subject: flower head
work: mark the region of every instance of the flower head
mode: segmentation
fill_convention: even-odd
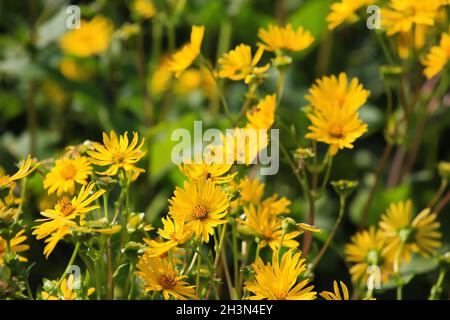
[[[233,164],[227,164],[209,163],[202,161],[196,161],[196,163],[184,163],[179,165],[180,170],[192,181],[198,183],[204,182],[210,180],[216,184],[220,184],[229,183],[236,175],[238,173],[226,174],[231,168]]]
[[[275,51],[283,49],[291,51],[299,51],[303,50],[307,48],[313,43],[314,39],[311,34],[302,27],[298,27],[296,31],[293,29],[291,24],[288,24],[284,27],[275,26],[270,24],[267,30],[260,28],[258,32],[258,36],[263,42],[262,46],[268,51]]]
[[[29,245],[28,245],[24,243],[26,241],[27,237],[25,234],[24,236],[25,230],[21,230],[11,239],[9,241],[9,249],[11,252],[18,253],[24,252],[28,250],[29,250]],[[7,246],[7,241],[9,240],[3,239],[0,235],[0,267],[2,267],[4,263],[4,256],[6,252]],[[18,257],[19,261],[25,262],[28,260],[24,257],[19,255]]]
[[[185,300],[188,298],[196,299],[194,286],[189,285],[184,279],[188,278],[185,276],[179,275],[178,271],[174,268],[170,262],[165,259],[161,259],[160,257],[151,257],[145,254],[140,259],[137,265],[138,270],[135,274],[144,281],[144,290],[146,293],[151,291],[162,292],[164,299],[169,300],[171,296],[175,299],[180,300]]]
[[[275,215],[271,214],[268,208],[263,208],[260,206],[255,207],[252,203],[249,207],[244,207],[244,213],[245,217],[236,220],[242,225],[241,231],[252,235],[259,239],[259,245],[261,249],[267,245],[269,245],[273,250],[277,250],[281,246],[283,247],[294,248],[298,247],[299,243],[294,238],[301,234],[299,231],[294,231],[283,234],[282,225],[282,219]]]
[[[234,49],[223,55],[218,61],[221,67],[219,73],[219,77],[224,78],[228,78],[235,81],[243,80],[247,83],[249,83],[253,75],[261,75],[269,69],[270,65],[269,63],[262,67],[256,67],[261,58],[264,51],[264,47],[259,47],[254,56],[252,58],[251,47],[244,44],[240,44]]]
[[[441,0],[429,0],[425,1],[421,0],[390,0],[387,8],[383,8],[381,12],[382,24],[386,27],[388,36],[391,36],[399,32],[407,32],[412,30],[413,26],[419,26],[424,25],[429,26],[433,26],[435,22],[434,22]]]
[[[156,12],[156,10],[153,4],[150,0],[134,0],[132,3],[132,10],[139,16],[145,19],[148,19],[154,16]]]
[[[62,281],[59,288],[59,292],[55,295],[47,293],[49,292],[44,291],[41,293],[44,300],[82,300],[83,297],[80,294],[81,290],[76,287],[75,278],[73,274],[71,274]],[[91,288],[87,289],[86,296],[88,297],[95,292],[95,288]],[[55,283],[56,285],[56,281],[52,281]]]
[[[291,250],[287,251],[282,257],[280,262],[277,250],[273,250],[272,263],[264,264],[261,258],[257,259],[253,267],[256,274],[254,281],[247,281],[245,284],[246,289],[255,295],[249,297],[250,300],[260,300],[264,299],[271,300],[312,300],[316,298],[316,292],[312,291],[314,287],[309,285],[310,279],[305,279],[298,282],[297,278],[306,272],[305,260],[300,258],[302,254],[299,252],[295,253]]]
[[[395,256],[401,243],[404,242],[402,250],[402,257],[409,261],[412,252],[418,253],[425,257],[432,255],[442,246],[440,239],[442,235],[438,230],[441,224],[437,221],[437,215],[431,212],[429,208],[423,210],[412,220],[412,214],[413,206],[411,200],[390,204],[385,214],[381,218],[379,225],[388,243],[385,249],[385,253],[392,257]]]
[[[9,175],[5,175],[0,173],[0,190],[9,187],[15,183],[15,182],[24,178],[34,171],[39,165],[39,163],[34,163],[34,161],[29,155],[26,160],[22,161],[17,172],[11,176]]]
[[[267,95],[264,99],[260,100],[256,106],[253,109],[246,113],[247,118],[249,123],[248,123],[247,127],[250,128],[267,130],[271,128],[275,120],[276,99],[276,95],[274,94],[272,95]]]
[[[127,172],[140,173],[146,170],[139,168],[135,165],[147,152],[142,150],[145,140],[143,138],[138,146],[138,134],[134,131],[131,144],[128,139],[128,133],[126,132],[118,138],[114,131],[111,131],[109,136],[105,133],[103,133],[103,144],[95,143],[94,145],[95,151],[89,150],[88,153],[91,157],[90,161],[95,164],[102,166],[110,166],[105,172],[99,172],[99,174],[115,176],[120,168]]]
[[[88,181],[88,177],[92,172],[92,168],[87,158],[83,157],[78,157],[76,158],[63,158],[55,161],[55,165],[46,176],[44,180],[44,188],[48,189],[48,193],[52,194],[56,192],[59,197],[64,193],[75,194],[75,186],[77,183],[81,185],[86,185]]]
[[[70,80],[76,81],[80,81],[87,80],[90,76],[90,72],[74,59],[65,57],[67,58],[64,58],[60,61],[59,66],[60,71],[64,77]]]
[[[386,254],[385,249],[387,244],[386,239],[380,230],[376,230],[374,226],[370,226],[369,230],[360,231],[351,237],[351,243],[346,245],[344,250],[345,254],[345,260],[353,264],[350,270],[353,282],[359,282],[362,284],[366,284],[371,268],[378,268],[381,272],[381,281],[385,283],[389,280],[389,277],[392,272],[391,267],[392,259]]]
[[[112,22],[108,19],[101,16],[97,16],[90,21],[82,20],[81,25],[79,29],[74,29],[66,33],[60,38],[59,43],[60,46],[65,53],[79,57],[86,57],[102,53],[108,48],[113,30]]]
[[[325,291],[321,292],[319,295],[326,300],[349,300],[350,298],[348,289],[344,282],[340,281],[339,283],[341,288],[340,289],[337,281],[333,281],[333,292]],[[342,290],[342,295],[341,293]]]
[[[424,71],[424,75],[429,79],[433,77],[437,74],[443,70],[450,60],[450,31],[447,33],[443,33],[441,36],[440,42],[438,46],[433,46],[430,51],[423,60],[422,64],[426,67]]]
[[[174,197],[169,200],[170,205],[169,212],[175,219],[184,219],[186,222],[186,228],[190,228],[194,230],[196,238],[202,238],[203,241],[207,243],[211,234],[213,234],[215,227],[226,222],[225,216],[229,206],[229,198],[225,192],[217,185],[207,179],[205,182],[197,183],[185,181],[184,185],[184,189],[177,187],[174,193]]]
[[[341,0],[340,2],[334,2],[331,6],[331,11],[328,15],[326,19],[328,23],[328,29],[332,30],[345,22],[353,23],[360,20],[356,12],[366,6],[370,5],[376,2],[376,0]]]
[[[196,26],[192,26],[190,42],[186,44],[178,51],[173,54],[168,64],[169,70],[174,73],[176,77],[179,77],[195,60],[200,53],[202,43],[204,34],[204,26]]]

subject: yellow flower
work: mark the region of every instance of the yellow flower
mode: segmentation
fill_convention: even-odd
[[[7,224],[14,220],[15,220],[19,217],[22,212],[22,210],[18,208],[14,207],[9,207],[1,198],[0,203],[0,222],[6,223]]]
[[[261,182],[257,179],[252,179],[247,176],[241,179],[238,187],[240,191],[240,201],[241,205],[249,204],[251,203],[256,205],[260,204],[262,198],[264,193],[265,184]]]
[[[339,282],[341,287],[341,289],[340,289],[338,284],[337,281],[333,281],[333,288],[334,292],[324,291],[320,293],[320,296],[326,300],[349,300],[350,298],[348,289],[346,285],[341,281]],[[341,291],[342,289],[342,294],[341,296]]]
[[[88,159],[84,157],[78,157],[73,159],[69,158],[55,160],[55,165],[46,176],[44,182],[44,188],[48,189],[48,194],[52,194],[56,192],[59,197],[64,193],[75,194],[75,184],[85,185],[87,184],[89,175],[92,174],[92,168],[88,161]]]
[[[289,205],[291,204],[291,201],[285,197],[278,198],[278,194],[274,194],[268,198],[265,199],[261,204],[262,208],[267,208],[271,215],[276,215],[286,214],[290,213]]]
[[[275,120],[276,99],[276,95],[275,94],[271,95],[267,95],[264,99],[260,100],[258,104],[250,111],[246,113],[247,118],[249,122],[247,126],[249,128],[253,128],[258,130],[261,129],[265,129],[267,130],[271,128]]]
[[[225,164],[209,163],[202,161],[196,161],[196,163],[184,163],[179,165],[181,172],[185,175],[192,181],[198,183],[204,182],[209,180],[216,184],[221,184],[228,183],[236,176],[237,172],[231,174],[225,175],[231,168],[233,164]]]
[[[141,150],[145,142],[144,138],[138,146],[138,134],[134,131],[132,140],[130,144],[128,138],[128,133],[126,132],[118,138],[114,131],[111,131],[109,136],[105,133],[103,133],[103,145],[98,143],[94,144],[95,151],[89,150],[88,153],[91,157],[90,161],[95,164],[102,166],[111,166],[105,171],[96,173],[103,175],[108,175],[115,176],[120,168],[127,172],[140,173],[146,170],[136,167],[135,165],[146,153],[146,151]]]
[[[0,190],[9,187],[17,181],[22,179],[24,178],[34,171],[39,165],[39,163],[34,163],[34,160],[29,156],[28,155],[27,159],[21,162],[19,168],[17,172],[11,176],[2,174],[0,174]]]
[[[357,13],[357,11],[368,5],[374,4],[377,0],[342,0],[331,5],[331,11],[328,15],[326,19],[328,23],[328,29],[332,30],[345,22],[353,23],[359,20]]]
[[[187,298],[196,299],[194,286],[189,285],[185,280],[188,276],[179,275],[178,271],[167,260],[156,257],[151,257],[145,254],[139,259],[137,266],[138,270],[135,274],[140,277],[144,282],[145,293],[151,291],[162,292],[164,299],[169,300],[171,296],[175,299],[180,300],[187,300]]]
[[[392,260],[389,258],[384,250],[386,248],[387,242],[383,234],[380,230],[376,230],[374,226],[370,226],[369,230],[360,231],[351,237],[351,243],[345,246],[345,259],[354,265],[350,268],[350,273],[352,277],[352,281],[356,283],[358,281],[365,286],[369,275],[370,268],[379,267],[381,272],[381,282],[386,283],[389,279],[389,277],[392,272]]]
[[[154,16],[156,12],[156,10],[153,4],[150,0],[134,0],[132,3],[132,10],[145,19],[148,19]]]
[[[359,119],[358,110],[366,101],[370,91],[364,90],[355,77],[348,85],[346,73],[341,73],[338,79],[334,76],[321,78],[310,90],[310,95],[304,96],[311,103],[312,109],[307,115],[313,124],[307,128],[312,131],[305,136],[307,138],[326,143],[330,145],[330,152],[332,156],[337,153],[338,149],[353,148],[353,142],[359,137],[367,131],[367,126],[363,121]]]
[[[25,231],[26,230],[20,230],[10,241],[9,239],[9,244],[10,252],[17,253],[23,252],[29,250],[29,246],[26,244],[24,244],[24,240],[25,242],[27,238],[25,234],[24,236]],[[3,239],[0,235],[0,267],[2,267],[4,263],[4,256],[6,252],[7,248],[7,240]],[[19,255],[18,257],[19,261],[24,262],[28,261],[27,260],[26,258]]]
[[[59,66],[60,71],[64,77],[70,80],[77,81],[82,81],[87,79],[91,76],[90,75],[89,71],[84,68],[83,66],[78,63],[74,59],[65,57],[61,60]]]
[[[306,272],[305,260],[300,258],[302,253],[298,252],[294,254],[292,250],[287,251],[282,257],[280,263],[277,249],[272,254],[272,263],[264,264],[261,258],[258,258],[253,267],[255,271],[255,281],[246,281],[245,286],[247,290],[255,295],[249,297],[250,300],[312,300],[316,298],[317,293],[313,291],[314,287],[309,285],[310,279],[305,279],[298,282],[297,278]]]
[[[190,69],[182,73],[175,83],[174,87],[174,91],[178,94],[180,95],[184,95],[189,93],[199,88],[200,88],[202,81],[202,74],[200,70],[194,69]]]
[[[224,163],[231,164],[235,162],[239,164],[245,164],[247,165],[254,164],[260,152],[268,146],[268,134],[267,130],[257,130],[253,128],[235,128],[229,133],[227,129],[227,134],[221,136],[221,140],[219,144],[215,145],[212,144],[208,146],[208,157],[218,163]]]
[[[379,225],[388,244],[384,250],[387,255],[392,259],[394,258],[402,241],[405,242],[402,251],[402,257],[409,262],[412,252],[418,253],[425,257],[433,255],[442,245],[440,241],[442,234],[438,231],[440,223],[436,221],[437,217],[436,213],[431,213],[429,208],[423,210],[412,220],[412,200],[405,201],[391,204],[384,215],[382,215]]]
[[[387,30],[387,35],[391,36],[399,32],[406,32],[411,31],[414,25],[418,26],[422,25],[433,26],[436,15],[437,17],[437,12],[440,5],[440,0],[429,0],[425,1],[421,0],[390,0],[387,8],[382,8],[381,13],[381,20],[383,25]]]
[[[174,73],[176,77],[179,77],[195,60],[200,53],[202,43],[204,34],[204,26],[196,26],[192,26],[190,42],[186,44],[178,51],[173,54],[169,62],[169,70]]]
[[[264,248],[268,244],[272,250],[277,250],[282,244],[282,247],[294,248],[298,247],[299,243],[294,238],[301,234],[300,232],[294,231],[287,233],[283,236],[282,221],[278,216],[272,215],[268,209],[260,206],[255,207],[252,203],[249,207],[244,207],[245,218],[240,218],[236,220],[242,225],[241,232],[251,234],[260,240],[259,243],[260,248]]]
[[[172,77],[172,73],[169,65],[170,59],[167,57],[163,57],[153,73],[153,74],[149,82],[149,87],[150,91],[154,94],[160,94],[166,91],[169,87],[170,81]]]
[[[288,24],[284,27],[275,26],[270,24],[267,30],[260,28],[258,32],[258,36],[263,42],[262,46],[268,51],[277,51],[283,49],[294,51],[299,51],[303,50],[307,48],[313,43],[314,39],[311,34],[302,27],[298,27],[296,31],[293,29],[291,24]]]
[[[53,295],[48,294],[50,293],[44,291],[41,293],[44,300],[80,300],[83,298],[79,296],[77,291],[75,287],[75,278],[73,274],[70,274],[67,278],[62,281],[60,285],[60,292],[57,296]],[[86,296],[88,297],[94,293],[95,292],[95,288],[89,288],[87,291]]]
[[[91,203],[100,197],[106,190],[101,189],[93,193],[92,192],[95,185],[91,183],[91,184],[82,187],[78,195],[71,200],[66,197],[64,197],[58,201],[54,209],[49,209],[42,212],[40,214],[46,218],[35,220],[41,224],[34,227],[33,235],[35,235],[38,240],[48,237],[45,241],[47,244],[43,251],[47,259],[48,257],[54,249],[59,241],[67,235],[72,233],[72,229],[79,230],[83,232],[89,231],[80,227],[84,224],[85,214],[100,207],[97,205],[91,205]],[[79,217],[79,223],[75,220]]]
[[[424,71],[424,75],[429,79],[433,77],[437,74],[443,70],[448,63],[450,59],[450,31],[447,33],[443,33],[441,36],[440,42],[438,46],[433,46],[430,51],[423,60],[422,64],[426,67]]]
[[[214,233],[214,228],[227,222],[225,217],[229,204],[229,198],[221,188],[208,179],[205,182],[197,184],[193,182],[184,181],[184,189],[177,187],[174,193],[174,197],[169,200],[170,205],[169,209],[169,213],[175,220],[180,219],[185,219],[186,223],[186,228],[191,228],[195,233],[196,238],[200,238],[207,243],[210,235]]]
[[[184,219],[172,219],[168,216],[166,219],[162,218],[162,222],[164,227],[163,229],[158,229],[158,233],[165,242],[160,242],[153,240],[143,239],[148,244],[149,248],[147,249],[146,253],[150,257],[154,257],[163,255],[173,248],[179,245],[184,243],[190,239],[193,233],[192,229],[185,226]]]
[[[82,20],[79,29],[74,29],[66,33],[60,38],[59,43],[62,50],[67,54],[79,57],[86,57],[102,53],[108,48],[110,41],[113,28],[111,21],[105,17],[97,16],[90,21]]]
[[[262,67],[256,67],[261,58],[264,51],[264,47],[259,47],[252,59],[251,47],[244,44],[240,44],[234,49],[223,55],[218,61],[221,67],[221,69],[218,74],[220,78],[228,78],[235,81],[244,80],[248,84],[253,76],[262,74],[268,70],[271,64],[267,64]]]

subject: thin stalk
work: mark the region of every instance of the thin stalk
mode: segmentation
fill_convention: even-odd
[[[395,275],[396,275],[398,283],[397,282],[397,287],[396,292],[397,300],[402,300],[402,292],[403,284],[399,282],[401,281],[400,276],[400,262],[403,249],[405,242],[406,241],[401,240],[400,244],[396,253],[393,269]]]

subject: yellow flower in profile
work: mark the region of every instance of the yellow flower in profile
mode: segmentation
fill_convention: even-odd
[[[331,11],[328,15],[326,19],[328,23],[328,29],[332,30],[342,24],[346,22],[353,23],[359,20],[357,13],[357,11],[369,5],[374,4],[377,0],[341,0],[340,2],[334,2],[331,6]]]
[[[67,54],[79,57],[87,57],[102,53],[108,49],[113,29],[112,22],[108,19],[102,16],[98,16],[89,21],[82,20],[79,29],[74,29],[66,33],[60,38],[59,43],[62,50]]]
[[[132,3],[132,10],[141,17],[145,19],[148,19],[154,16],[156,12],[156,10],[153,4],[150,0],[134,0]]]
[[[280,197],[276,193],[271,196],[263,200],[261,204],[262,208],[267,208],[270,213],[270,214],[275,215],[288,214],[292,211],[289,208],[290,204],[291,206],[291,201],[285,197],[278,198]]]
[[[170,59],[167,57],[163,57],[153,73],[151,78],[149,78],[149,82],[148,86],[150,91],[154,94],[160,94],[168,90],[172,77],[172,73],[169,64]]]
[[[29,250],[29,245],[28,245],[24,243],[27,238],[25,234],[24,236],[25,230],[20,230],[10,241],[9,239],[9,244],[10,252],[16,253],[20,253]],[[2,267],[4,263],[4,256],[6,252],[7,248],[7,240],[2,238],[0,235],[0,267]],[[24,257],[19,255],[18,257],[19,261],[24,262],[29,261]]]
[[[144,290],[146,294],[151,291],[162,292],[164,299],[168,300],[172,297],[177,300],[187,300],[187,298],[196,299],[195,291],[195,287],[190,285],[184,280],[188,276],[180,275],[178,272],[170,262],[165,259],[162,259],[158,257],[151,257],[145,254],[140,257],[137,267],[139,271],[135,272],[137,276],[141,278],[144,282]]]
[[[34,171],[39,165],[39,163],[35,163],[31,156],[28,156],[25,160],[20,163],[18,171],[14,174],[12,176],[0,173],[0,190],[9,187],[15,183],[15,182],[24,178]]]
[[[349,292],[347,286],[341,280],[339,283],[341,288],[340,289],[337,281],[333,281],[333,292],[325,291],[321,292],[319,295],[326,300],[350,300]],[[341,292],[342,290],[342,294],[341,296]]]
[[[264,99],[260,100],[256,106],[250,111],[246,113],[247,118],[249,123],[248,123],[247,127],[250,128],[267,130],[271,128],[275,120],[276,98],[276,94],[267,95]]]
[[[316,298],[317,293],[313,291],[314,287],[308,285],[310,281],[309,279],[298,281],[298,277],[304,274],[306,270],[305,259],[301,259],[301,252],[294,253],[291,249],[282,255],[280,263],[277,249],[272,254],[272,262],[265,265],[261,258],[257,259],[253,267],[255,273],[255,277],[254,281],[246,281],[245,288],[254,295],[251,296],[247,299],[254,300],[312,300]]]
[[[256,205],[260,204],[264,193],[265,184],[256,179],[248,178],[250,177],[246,176],[240,180],[238,187],[240,191],[240,201],[241,205],[252,204]]]
[[[258,37],[264,42],[260,45],[263,46],[266,51],[276,51],[284,49],[291,51],[300,51],[305,49],[309,47],[314,41],[314,37],[307,30],[306,32],[302,26],[298,27],[296,31],[293,29],[291,24],[287,24],[285,27],[275,26],[270,23],[267,30],[260,28],[258,31]]]
[[[88,230],[80,228],[84,223],[85,214],[100,207],[97,205],[90,205],[106,191],[102,189],[92,193],[95,185],[92,183],[82,187],[78,195],[71,199],[64,197],[57,202],[54,209],[49,209],[42,212],[40,214],[46,218],[35,220],[40,224],[32,228],[34,229],[32,234],[35,235],[37,240],[48,238],[44,241],[48,244],[44,249],[44,254],[48,259],[48,257],[54,249],[59,241],[67,235],[72,233],[72,229],[79,230],[83,232],[88,231]]]
[[[91,157],[90,161],[95,164],[102,166],[110,166],[105,172],[97,172],[97,174],[115,176],[120,169],[122,169],[127,172],[140,173],[146,170],[139,168],[134,165],[147,153],[142,148],[145,142],[143,138],[138,146],[138,134],[134,131],[132,140],[130,144],[128,138],[128,133],[126,132],[118,138],[114,131],[111,131],[109,137],[104,131],[103,136],[103,144],[95,143],[94,145],[95,151],[89,150],[87,152]]]
[[[236,176],[237,172],[231,174],[225,175],[231,168],[233,164],[226,164],[210,163],[200,160],[195,163],[183,163],[179,165],[181,172],[185,175],[192,181],[197,183],[201,183],[209,180],[216,184],[221,184],[228,183]]]
[[[424,70],[424,75],[429,79],[433,77],[443,70],[446,66],[450,60],[450,31],[447,33],[443,33],[441,36],[440,42],[438,46],[433,46],[430,51],[422,61],[422,64],[426,67]]]
[[[337,79],[335,76],[320,78],[314,86],[310,89],[310,95],[304,96],[311,103],[312,109],[307,115],[313,124],[307,128],[312,131],[305,136],[307,138],[326,143],[330,145],[330,155],[336,154],[339,149],[349,148],[353,148],[353,142],[367,131],[368,127],[359,117],[358,110],[366,101],[370,91],[365,90],[355,77],[348,83],[346,73],[341,73]]]
[[[44,300],[81,300],[82,298],[77,291],[75,287],[75,278],[73,274],[71,274],[61,282],[60,287],[60,293],[56,295],[51,295],[47,292],[43,291],[41,294]],[[87,298],[95,292],[95,288],[89,288],[86,293]]]
[[[412,214],[413,206],[411,200],[390,204],[385,214],[382,215],[379,225],[388,244],[384,250],[387,255],[393,260],[398,251],[401,242],[405,242],[402,249],[402,257],[409,262],[412,252],[418,253],[425,257],[431,257],[442,245],[441,240],[442,234],[438,230],[441,224],[437,221],[437,215],[431,212],[429,208],[423,210],[412,220]]]
[[[216,185],[210,179],[202,183],[198,183],[184,181],[184,189],[177,187],[174,193],[174,197],[169,200],[170,205],[169,209],[169,213],[175,220],[184,218],[186,222],[186,228],[191,228],[194,232],[197,239],[202,238],[203,242],[208,243],[210,235],[214,234],[214,228],[227,222],[225,217],[229,206],[229,198],[225,192],[217,185]]]
[[[437,15],[438,9],[440,5],[440,0],[429,0],[425,1],[421,0],[390,0],[388,5],[386,8],[382,8],[381,13],[381,20],[382,24],[387,30],[387,35],[391,36],[400,32],[407,32],[412,30],[414,26],[433,26],[435,18]]]
[[[168,216],[166,219],[162,218],[163,229],[158,229],[158,233],[165,242],[160,242],[153,240],[143,239],[149,246],[146,252],[150,257],[154,257],[163,255],[173,248],[179,245],[184,243],[190,239],[193,233],[192,229],[185,226],[184,219],[172,219]]]
[[[269,245],[272,250],[277,250],[281,246],[283,247],[294,248],[298,247],[299,243],[294,238],[301,234],[299,231],[293,231],[283,235],[282,225],[282,221],[277,215],[272,215],[268,209],[251,204],[247,207],[244,207],[244,212],[245,218],[238,218],[237,221],[242,225],[241,232],[250,234],[259,239],[259,244],[260,248],[264,248],[265,246]]]
[[[87,80],[90,76],[90,75],[89,71],[84,68],[84,67],[78,63],[74,59],[65,57],[61,60],[59,64],[59,69],[63,76],[68,79],[71,80],[76,81],[80,81]]]
[[[194,91],[200,88],[202,83],[202,74],[200,70],[194,69],[189,69],[182,73],[177,79],[177,80],[174,85],[174,91],[179,95],[185,95]]]
[[[92,168],[87,158],[85,157],[78,157],[73,159],[67,158],[59,159],[55,161],[55,165],[46,176],[43,183],[45,189],[48,189],[48,194],[56,193],[59,197],[64,193],[75,194],[75,187],[76,183],[82,185],[87,185],[89,175],[92,174]]]
[[[355,283],[359,282],[361,285],[365,285],[369,276],[370,270],[378,268],[381,272],[381,282],[386,283],[392,273],[392,261],[388,256],[385,251],[387,243],[386,239],[380,230],[376,230],[374,226],[370,226],[369,230],[360,231],[351,237],[351,243],[346,245],[344,250],[346,261],[353,264],[350,269],[350,273],[352,277],[352,281]]]
[[[193,63],[200,53],[202,43],[204,34],[204,26],[196,26],[192,26],[190,42],[186,44],[178,51],[173,54],[168,64],[169,70],[174,73],[177,78]]]
[[[256,67],[261,58],[264,51],[264,47],[259,47],[254,56],[252,58],[251,47],[244,44],[240,44],[234,49],[223,55],[218,61],[221,67],[221,69],[218,74],[220,78],[228,78],[235,81],[243,80],[247,83],[249,83],[253,75],[261,75],[269,69],[270,65],[269,63],[262,67]]]

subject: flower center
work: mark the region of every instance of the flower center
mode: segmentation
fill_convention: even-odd
[[[125,157],[124,153],[120,152],[117,152],[114,156],[114,160],[118,163],[120,164],[124,162],[125,158]]]
[[[77,171],[76,167],[72,164],[67,164],[61,172],[62,177],[66,180],[69,180],[74,178],[77,172]]]
[[[336,125],[332,125],[329,131],[331,136],[337,138],[342,138],[343,136],[343,131],[342,127]]]
[[[69,215],[75,211],[75,209],[72,204],[69,198],[65,197],[62,198],[62,199],[58,201],[58,204],[62,213],[65,215],[63,216],[67,216]]]
[[[177,283],[174,274],[168,273],[164,273],[166,274],[162,274],[159,279],[159,284],[165,289],[171,289],[175,287]]]
[[[199,205],[195,206],[192,213],[193,213],[195,219],[200,220],[205,219],[208,215],[208,208],[202,205]]]

